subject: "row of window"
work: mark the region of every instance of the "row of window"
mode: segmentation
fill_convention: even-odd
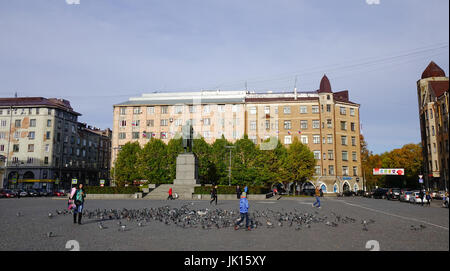
[[[35,131],[29,131],[27,135],[27,138],[31,140],[34,140],[35,138]],[[20,131],[15,131],[13,135],[13,138],[16,140],[20,139],[21,133]],[[50,140],[51,136],[51,132],[50,131],[46,131],[45,135],[45,139],[48,140]],[[6,139],[7,137],[7,133],[5,132],[0,132],[0,139]]]
[[[197,125],[197,121],[194,119],[192,119],[185,121],[182,119],[175,119],[171,118],[169,119],[161,119],[160,122],[160,126],[169,126],[169,123],[173,123],[174,126],[182,126],[186,123],[189,123],[194,126]],[[202,126],[207,126],[211,125],[211,119],[209,118],[201,118],[200,122]],[[140,127],[141,125],[141,121],[139,120],[132,120],[131,122],[131,126],[134,127]],[[154,120],[146,120],[146,126],[149,127],[153,127],[156,125],[155,124]],[[127,126],[127,120],[120,120],[119,123],[119,127],[122,128]],[[229,123],[233,125],[235,126],[239,125],[239,119],[233,119],[233,121]],[[225,119],[220,119],[219,122],[222,127],[226,126],[225,125]]]
[[[322,174],[321,167],[322,166],[315,166],[315,175],[320,176],[321,174],[324,176],[330,175],[335,175],[334,166],[335,165],[329,165],[328,170],[328,173],[326,167],[323,170],[323,174]],[[345,176],[349,176],[349,167],[347,166],[342,166],[342,175]],[[353,176],[358,176],[358,170],[357,166],[353,166],[352,169]]]
[[[77,116],[73,114],[61,110],[49,108],[13,108],[12,111],[13,115],[52,115],[53,111],[55,111],[55,115],[58,117],[63,118],[74,121],[77,121]],[[0,109],[0,116],[3,115],[11,115],[11,110],[9,109]]]
[[[12,164],[19,164],[20,162],[18,157],[12,157]],[[28,157],[27,160],[27,164],[34,164],[34,158],[32,157]],[[49,164],[49,158],[50,157],[46,156],[44,158],[44,164]]]
[[[180,114],[184,112],[184,107],[186,106],[179,105],[175,105],[177,106],[173,106],[173,113],[176,114]],[[200,105],[196,106],[192,105],[188,105],[188,112],[190,113],[194,113],[199,112]],[[160,113],[163,114],[169,114],[169,106],[160,106]],[[133,107],[132,110],[133,114],[136,115],[142,114],[142,110],[141,107]],[[211,111],[211,106],[209,105],[202,105],[202,112],[205,113],[210,113]],[[154,114],[155,112],[155,107],[153,106],[147,106],[146,109],[146,113],[149,114]],[[127,112],[128,108],[126,107],[120,107],[119,110],[119,114],[122,115],[127,115]],[[225,112],[225,105],[223,104],[219,104],[217,108],[219,112]],[[232,108],[232,112],[239,112],[239,105],[233,103]]]
[[[184,105],[174,105],[173,108],[173,114],[180,114],[184,112]],[[308,114],[308,106],[302,104],[299,108],[299,114]],[[193,105],[189,105],[188,108],[189,113],[196,113],[200,107],[200,105],[195,106]],[[202,113],[211,113],[211,105],[202,105]],[[160,114],[169,114],[169,106],[160,106]],[[134,115],[142,114],[142,110],[141,107],[132,107],[132,111]],[[146,109],[147,114],[155,114],[155,106],[147,106]],[[128,107],[119,107],[119,115],[127,115]],[[291,108],[294,106],[283,106],[283,114],[291,114]],[[311,105],[311,113],[319,113],[319,105]],[[249,113],[253,115],[257,113],[257,107],[252,105],[249,109]],[[218,112],[225,112],[225,104],[218,104],[217,107]],[[347,107],[340,106],[340,115],[346,115]],[[239,105],[233,103],[232,108],[232,112],[239,112]],[[270,114],[270,106],[264,106],[264,114]],[[349,108],[350,116],[355,116],[355,108]],[[331,105],[327,103],[326,108],[326,112],[331,112]],[[274,106],[276,115],[278,112],[278,106]],[[324,112],[324,105],[321,104],[322,112]]]
[[[292,127],[292,121],[290,120],[285,120],[283,124],[284,129],[288,130],[293,128]],[[308,120],[300,120],[300,129],[308,129]],[[319,129],[320,127],[320,121],[318,120],[312,120],[312,128],[315,129]],[[341,126],[341,130],[347,131],[347,121],[342,121],[340,122]],[[256,121],[250,121],[250,129],[254,128],[255,131],[256,129]],[[356,125],[353,121],[352,123],[351,121],[350,126],[351,131],[356,131]],[[332,128],[332,121],[331,119],[327,119],[327,128]],[[267,120],[266,119],[266,130],[269,126],[271,121]],[[322,129],[326,128],[325,127],[325,125],[323,121],[322,123]]]
[[[131,139],[138,139],[143,138],[147,139],[156,138],[157,134],[152,132],[148,132],[144,131],[145,132],[132,132],[131,135]],[[212,138],[212,135],[213,136],[211,131],[202,131],[202,136],[207,139]],[[118,132],[118,137],[120,140],[127,139],[127,133],[123,132]],[[170,133],[166,132],[160,132],[159,134],[159,138],[162,139],[167,139]],[[240,137],[240,133],[236,131],[233,131],[232,134],[233,139],[239,139]],[[219,138],[225,134],[221,131],[219,131],[217,137]]]
[[[322,144],[333,144],[333,136],[334,135],[330,134],[326,137],[322,137]],[[301,135],[300,137],[300,141],[304,144],[308,144],[309,140],[309,136],[307,135]],[[292,136],[289,135],[284,137],[284,144],[291,144],[292,142]],[[347,146],[348,145],[347,136],[341,136],[341,145]],[[320,135],[313,135],[313,143],[316,144],[320,144]],[[356,146],[356,136],[351,136],[351,144],[352,146]]]
[[[14,122],[14,127],[17,128],[21,128],[23,125],[23,121],[20,119],[16,119]],[[36,127],[36,119],[30,119],[29,122],[29,127]],[[8,121],[6,120],[1,120],[0,123],[0,127],[7,127],[8,125]],[[47,127],[51,127],[52,125],[52,120],[50,119],[48,120],[47,121]]]

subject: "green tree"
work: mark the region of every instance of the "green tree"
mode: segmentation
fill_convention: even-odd
[[[172,181],[176,179],[176,158],[177,158],[179,154],[184,152],[184,149],[182,145],[182,138],[178,138],[180,139],[172,139],[168,142],[167,147],[167,153],[166,160],[168,171],[168,178],[171,182]]]
[[[211,146],[205,141],[203,137],[194,139],[193,146],[193,153],[197,156],[198,162],[198,173],[201,183],[212,183],[216,178],[216,169],[214,164],[211,160]]]
[[[215,177],[211,182],[222,185],[228,184],[228,178],[229,156],[229,150],[224,146],[232,146],[233,144],[226,140],[224,136],[219,139],[215,140],[211,147],[211,162],[215,165],[216,173]]]
[[[167,146],[162,140],[158,139],[152,138],[144,147],[141,152],[138,161],[138,168],[140,175],[150,183],[154,184],[169,183],[170,181],[170,176],[168,163]]]
[[[140,146],[138,142],[129,142],[123,145],[121,149],[118,153],[117,158],[114,164],[113,177],[114,175],[116,186],[123,186],[126,184],[131,184],[135,180],[137,180],[141,178],[140,172],[138,171],[137,166],[138,157],[141,150]]]
[[[281,181],[284,181],[281,169],[287,155],[287,150],[281,143],[276,137],[269,139],[265,140],[264,143],[268,143],[271,142],[275,144],[270,148],[261,148],[262,145],[258,146],[259,151],[258,160],[258,164],[262,166],[260,166],[261,178],[264,183],[269,186]]]
[[[314,175],[316,162],[313,152],[310,151],[308,147],[300,142],[295,136],[294,139],[287,149],[287,154],[283,160],[280,170],[280,174],[281,178],[285,181],[294,182],[295,184],[304,182],[309,179]]]
[[[253,142],[249,140],[247,134],[241,139],[237,140],[234,144],[235,147],[232,151],[232,185],[261,185],[261,176],[258,170],[258,150]]]

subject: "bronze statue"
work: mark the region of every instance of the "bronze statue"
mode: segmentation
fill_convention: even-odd
[[[189,121],[184,125],[182,127],[182,134],[183,146],[185,153],[190,152],[188,153],[192,152],[193,146],[193,128],[190,122]]]

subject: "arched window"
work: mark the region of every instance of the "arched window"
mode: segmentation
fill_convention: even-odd
[[[327,188],[325,184],[323,184],[319,187],[321,188],[323,193],[327,193]]]
[[[338,187],[337,184],[334,184],[333,191],[335,193],[339,192],[338,191]]]

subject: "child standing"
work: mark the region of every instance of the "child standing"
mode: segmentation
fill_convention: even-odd
[[[251,229],[249,221],[248,212],[249,206],[248,201],[246,196],[246,192],[243,192],[240,199],[240,216],[241,216],[240,220],[236,222],[235,226],[235,230],[238,230],[239,226],[240,223],[243,222],[244,219],[246,219],[246,229],[250,231]]]

